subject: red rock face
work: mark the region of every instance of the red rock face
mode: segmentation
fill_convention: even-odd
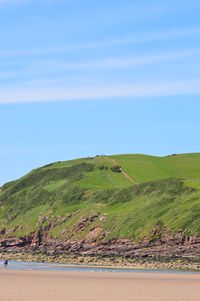
[[[10,231],[4,228],[0,233],[0,251],[26,251],[24,252],[37,251],[52,254],[66,254],[73,253],[82,255],[105,256],[142,257],[140,258],[151,257],[167,257],[180,256],[189,257],[194,256],[200,259],[200,236],[192,235],[187,238],[182,230],[173,235],[168,229],[164,229],[157,226],[154,228],[149,238],[145,237],[139,242],[135,242],[128,239],[114,239],[108,240],[107,237],[109,233],[106,229],[105,231],[103,225],[106,219],[106,216],[102,216],[98,213],[96,213],[88,217],[83,217],[78,220],[71,234],[69,234],[67,228],[62,231],[63,238],[59,241],[50,237],[49,232],[52,228],[57,227],[71,217],[69,214],[65,219],[60,220],[55,217],[46,224],[45,223],[48,219],[41,217],[41,225],[39,230],[23,237],[17,238],[14,236],[15,228]],[[73,235],[78,233],[80,234],[85,233],[82,231],[86,231],[86,233],[82,239],[75,239]],[[95,223],[95,221],[101,221],[101,225]]]
[[[0,250],[19,251],[29,251],[36,250],[47,253],[54,254],[62,254],[74,253],[82,255],[115,256],[146,257],[184,256],[187,257],[193,256],[200,257],[200,236],[191,236],[186,239],[183,233],[180,232],[173,236],[170,232],[167,232],[165,237],[152,241],[145,238],[137,244],[132,241],[127,239],[114,239],[107,241],[105,238],[107,234],[99,227],[95,227],[89,231],[85,238],[78,240],[73,239],[73,237],[65,238],[61,241],[49,238],[47,230],[41,229],[36,233],[32,233],[26,237],[17,238],[13,237],[8,237],[0,238]],[[85,223],[87,221],[81,221],[81,225]],[[78,228],[81,230],[82,226]]]

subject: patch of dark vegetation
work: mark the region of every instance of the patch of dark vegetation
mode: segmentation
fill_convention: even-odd
[[[114,172],[119,172],[120,174],[121,170],[121,166],[117,165],[116,165],[112,167],[111,166],[111,170]]]
[[[100,202],[113,204],[118,203],[123,203],[128,202],[139,196],[146,196],[152,194],[154,194],[161,197],[159,201],[162,206],[165,203],[172,202],[174,201],[174,197],[183,193],[190,193],[195,190],[194,188],[186,187],[181,180],[173,179],[168,179],[166,180],[162,180],[144,183],[119,190],[105,190],[94,194],[93,199],[94,202]]]
[[[86,190],[84,188],[78,187],[71,187],[73,188],[69,189],[63,194],[62,199],[63,203],[67,204],[68,203],[70,204],[75,203],[79,203],[84,201],[85,199],[85,194]]]
[[[24,189],[28,189],[26,188],[32,186],[37,186],[37,188],[42,187],[49,184],[53,181],[59,181],[57,180],[68,179],[70,183],[71,182],[79,181],[80,180],[84,177],[84,173],[93,171],[94,166],[95,165],[86,163],[82,163],[82,164],[73,165],[73,166],[65,168],[61,168],[43,169],[37,169],[27,176],[19,180],[14,182],[13,185],[8,185],[6,191],[4,187],[5,192],[4,195],[0,197],[0,203],[2,199],[7,199],[12,195]]]
[[[98,167],[100,170],[108,170],[108,167],[104,165],[102,165]]]
[[[132,187],[134,196],[135,195],[144,194],[154,193],[159,194],[166,193],[172,195],[177,195],[184,192],[191,192],[195,190],[194,188],[184,186],[184,182],[183,181],[179,179],[171,178],[172,179],[168,179],[155,181],[139,184]]]
[[[4,191],[7,189],[8,189],[12,186],[18,181],[16,180],[8,182],[1,187],[1,190]]]
[[[50,167],[56,163],[50,163],[45,165],[41,168],[43,168]]]
[[[90,201],[96,203],[109,203],[110,198],[111,198],[115,191],[114,190],[106,189],[108,190],[99,191],[95,193],[91,196]]]
[[[6,200],[4,197],[4,195],[0,197],[0,202],[2,202],[5,206],[6,204],[6,211],[4,211],[4,215],[6,215],[9,222],[10,221],[11,221],[23,213],[24,214],[29,210],[39,205],[43,204],[47,202],[52,203],[50,202],[55,201],[55,193],[51,193],[41,188],[37,189],[37,188],[33,190],[29,189],[24,189],[19,192],[9,196]],[[1,199],[4,198],[3,200]]]

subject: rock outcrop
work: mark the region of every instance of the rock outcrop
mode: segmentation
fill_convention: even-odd
[[[40,216],[39,219],[39,230],[32,232],[27,235],[19,237],[15,237],[15,231],[21,229],[2,229],[0,232],[0,251],[27,252],[39,252],[47,254],[75,254],[89,256],[99,256],[103,257],[107,256],[111,257],[120,256],[126,258],[160,258],[171,257],[200,258],[200,236],[194,235],[186,236],[183,231],[180,231],[175,234],[164,228],[158,225],[153,229],[151,234],[149,237],[145,237],[139,241],[135,242],[129,239],[116,238],[109,239],[109,231],[104,229],[103,225],[106,220],[106,216],[102,216],[98,211],[92,215],[86,217],[82,216],[75,224],[71,232],[66,228],[62,229],[62,238],[60,239],[53,238],[51,235],[51,230],[62,225],[73,216],[69,214],[64,218],[60,218],[55,216],[52,218]],[[81,236],[83,238],[76,238]]]
[[[200,258],[200,236],[191,235],[191,236],[185,237],[184,233],[179,232],[175,236],[168,232],[164,237],[152,241],[146,238],[136,243],[128,239],[113,239],[109,240],[106,238],[108,233],[104,232],[99,226],[93,227],[83,239],[75,239],[71,237],[64,238],[60,240],[55,239],[48,236],[48,230],[41,229],[35,233],[31,233],[27,236],[18,238],[14,237],[0,237],[0,251],[23,251],[27,252],[34,251],[52,254],[69,254],[73,253],[81,255],[102,256],[116,256],[141,258],[150,257],[156,258],[165,257],[190,257]],[[81,220],[78,225],[78,230],[81,231],[83,230],[87,221],[85,220]]]

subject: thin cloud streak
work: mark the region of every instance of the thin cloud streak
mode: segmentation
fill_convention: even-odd
[[[49,102],[61,101],[74,100],[84,100],[88,99],[93,100],[98,99],[121,98],[125,97],[140,98],[163,96],[192,95],[200,95],[200,79],[195,79],[193,80],[170,82],[142,83],[125,85],[113,85],[77,87],[72,88],[70,87],[44,87],[30,86],[18,88],[9,87],[6,89],[4,88],[0,88],[0,104],[19,103]]]
[[[163,62],[165,61],[181,59],[195,55],[200,55],[200,48],[195,48],[197,49],[191,49],[179,51],[170,52],[166,53],[161,53],[150,55],[141,56],[137,56],[125,58],[112,58],[100,59],[95,61],[91,61],[82,63],[67,63],[64,61],[57,60],[53,61],[49,61],[43,62],[45,66],[45,67],[52,66],[51,65],[57,68],[73,70],[80,69],[107,69],[105,68],[115,69],[128,68],[133,67],[139,65],[151,64],[159,62]]]
[[[53,72],[57,72],[73,70],[85,70],[108,69],[122,69],[131,68],[139,66],[158,63],[163,63],[167,61],[179,60],[196,55],[200,55],[200,47],[195,49],[189,49],[180,51],[176,51],[165,53],[161,53],[149,55],[141,56],[137,56],[125,58],[108,58],[85,62],[75,63],[77,62],[67,62],[64,60],[45,60],[37,61],[33,63],[25,64],[26,65],[21,64],[21,70],[10,69],[11,63],[8,62],[9,70],[5,70],[0,73],[0,79],[3,80],[22,77],[38,77],[41,73],[44,76]],[[4,68],[6,65],[4,62]],[[12,65],[15,66],[15,64]]]
[[[111,38],[111,37],[107,40],[95,42],[84,44],[75,44],[63,45],[59,47],[53,47],[36,49],[26,50],[14,50],[16,51],[8,50],[0,50],[0,57],[24,57],[35,56],[59,53],[64,53],[73,51],[77,50],[105,48],[116,46],[130,45],[154,42],[158,41],[174,39],[192,36],[200,35],[200,26],[196,27],[192,27],[179,29],[175,29],[168,31],[158,32],[146,34],[141,33],[139,34],[137,33],[133,35],[129,35],[125,37]]]

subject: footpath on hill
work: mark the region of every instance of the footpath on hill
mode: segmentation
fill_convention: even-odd
[[[120,170],[122,175],[128,179],[131,183],[136,184],[137,184],[132,177],[131,177],[125,172],[121,166],[120,165]],[[110,157],[105,156],[106,159],[114,165],[112,166],[117,166],[119,165],[117,161],[115,160],[117,159],[108,158]]]

